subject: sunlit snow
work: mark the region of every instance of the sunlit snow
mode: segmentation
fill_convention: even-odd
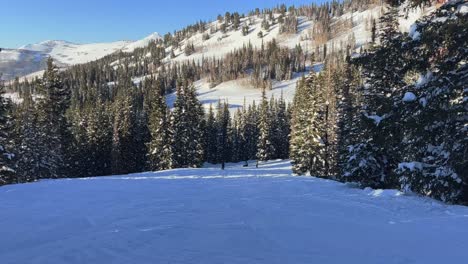
[[[289,161],[272,161],[255,168],[253,161],[247,169],[240,164],[230,164],[224,172],[214,165],[201,169],[185,169],[95,178],[50,180],[33,183],[0,187],[0,264],[25,263],[45,263],[49,264],[76,263],[262,263],[270,264],[303,263],[463,263],[468,257],[468,207],[447,205],[431,199],[389,190],[358,189],[351,185],[310,177],[292,176]]]

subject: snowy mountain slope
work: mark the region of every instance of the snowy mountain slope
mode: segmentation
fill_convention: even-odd
[[[3,49],[0,53],[0,74],[2,74],[2,79],[6,80],[10,80],[17,76],[23,76],[35,72],[39,71],[46,66],[44,56],[39,52],[27,50]]]
[[[313,23],[305,17],[299,17],[298,34],[279,34],[279,24],[271,26],[269,32],[261,28],[262,17],[251,16],[241,19],[241,25],[249,24],[250,32],[245,37],[240,30],[236,31],[232,30],[225,33],[218,31],[211,35],[210,28],[218,28],[222,25],[217,21],[208,24],[206,31],[198,33],[183,41],[178,49],[174,50],[176,57],[172,59],[169,55],[172,49],[171,45],[165,50],[168,55],[165,59],[166,63],[189,61],[199,62],[204,58],[222,58],[228,53],[249,44],[256,48],[260,48],[262,44],[275,39],[279,45],[290,48],[301,45],[307,54],[315,51],[315,46],[320,44],[313,41]],[[371,19],[377,20],[386,11],[382,6],[377,5],[366,10],[350,13],[346,13],[339,17],[333,18],[332,25],[337,28],[352,20],[352,28],[340,31],[325,43],[328,50],[339,50],[345,48],[345,43],[351,39],[355,40],[357,48],[364,46],[371,41]],[[231,109],[242,106],[245,98],[247,106],[254,101],[259,102],[261,95],[261,90],[250,85],[247,78],[225,82],[212,89],[207,81],[202,80],[195,83],[201,102],[207,107],[211,104],[215,105],[220,99],[229,102]],[[434,11],[435,7],[429,7],[410,9],[404,4],[400,9],[399,23],[401,32],[409,32],[411,27],[417,19]],[[294,96],[296,83],[303,74],[297,72],[292,80],[274,82],[272,91],[268,91],[267,96],[274,95],[277,99],[283,93],[286,100],[291,102]],[[186,44],[193,44],[196,52],[188,56],[183,52]],[[167,96],[169,105],[174,102],[175,94]],[[258,32],[263,32],[264,38],[257,37]],[[207,40],[202,37],[207,34],[211,37]],[[316,72],[322,67],[312,67]],[[117,61],[113,63],[114,68],[120,63]],[[140,81],[145,78],[136,78]]]
[[[158,33],[153,33],[141,40],[135,41],[121,41],[106,43],[79,44],[63,41],[46,41],[35,44],[26,45],[16,49],[5,49],[0,52],[0,72],[4,73],[3,78],[7,80],[14,78],[16,76],[23,76],[31,74],[44,69],[46,60],[50,55],[58,65],[64,67],[72,65],[86,63],[103,57],[110,54],[121,50],[125,52],[131,52],[137,48],[147,46],[150,42],[161,38]]]
[[[213,88],[210,87],[210,83],[205,80],[201,80],[194,83],[200,101],[207,110],[211,104],[215,109],[219,101],[227,102],[232,111],[233,110],[240,108],[245,104],[250,105],[255,101],[257,105],[261,102],[262,90],[254,87],[249,81],[249,77],[222,83]],[[292,102],[296,91],[296,84],[302,77],[304,73],[295,73],[292,80],[278,81],[273,81],[272,90],[267,90],[266,93],[267,98],[271,98],[272,96],[277,99],[282,96],[288,102]],[[171,108],[176,98],[175,92],[167,96],[167,103]],[[317,64],[312,67],[309,67],[309,70],[319,71],[324,64]]]
[[[217,21],[211,22],[207,27],[206,31],[199,33],[183,41],[181,48],[175,50],[176,58],[172,59],[168,56],[166,62],[175,61],[193,60],[199,61],[203,58],[221,58],[228,53],[250,43],[256,48],[260,48],[262,44],[270,41],[276,39],[279,45],[292,48],[299,44],[309,53],[314,52],[315,45],[320,45],[313,40],[313,22],[304,17],[298,17],[298,30],[297,34],[280,34],[279,29],[279,24],[272,25],[268,32],[261,28],[262,18],[254,16],[241,19],[241,25],[250,24],[249,35],[243,36],[241,31],[229,31],[225,33],[218,31],[210,36],[209,40],[203,40],[203,35],[210,33],[210,28],[218,28],[222,25]],[[371,41],[371,27],[370,22],[372,18],[378,20],[386,10],[381,6],[377,5],[366,10],[355,12],[346,13],[341,16],[332,19],[332,26],[343,24],[348,20],[352,20],[352,26],[350,30],[343,30],[326,42],[327,48],[336,50],[346,48],[341,46],[341,42],[345,42],[350,38],[355,38],[357,47],[367,44]],[[399,19],[401,31],[408,32],[412,24],[419,18],[435,10],[435,7],[430,7],[418,8],[409,10],[407,5],[403,5],[400,9],[400,15]],[[187,57],[183,51],[183,46],[188,43],[194,44],[196,52]],[[260,38],[257,36],[259,32],[263,32],[264,37]],[[173,47],[168,47],[167,50],[168,55]],[[251,20],[252,24],[247,21]]]
[[[51,180],[34,183],[0,187],[0,210],[2,214],[0,229],[0,264],[24,263],[142,263],[266,263],[270,264],[343,263],[462,263],[468,258],[468,207],[446,205],[427,198],[403,194],[394,190],[361,190],[341,183],[309,177],[292,177],[289,161],[273,161],[256,168],[253,163],[246,169],[240,164],[230,164],[224,172],[214,165],[201,169],[185,169],[98,178]]]
[[[266,43],[275,39],[279,45],[293,49],[296,45],[300,45],[309,53],[315,51],[311,48],[316,44],[312,39],[312,34],[313,23],[305,17],[298,17],[298,30],[297,34],[280,34],[279,29],[279,24],[272,25],[268,31],[261,28],[262,18],[254,16],[241,19],[241,25],[248,24],[250,19],[253,23],[250,26],[249,35],[243,36],[241,30],[224,33],[220,31],[210,35],[210,39],[203,41],[203,35],[209,33],[211,27],[218,28],[222,25],[217,20],[211,23],[206,27],[208,28],[205,32],[199,33],[183,41],[182,45],[189,43],[194,44],[196,52],[189,56],[185,55],[182,48],[175,50],[176,58],[172,59],[168,56],[165,61],[177,61],[192,60],[199,61],[203,58],[221,58],[228,53],[250,43],[255,48],[260,48],[262,43]],[[348,31],[338,38],[330,40],[327,45],[331,46],[333,42],[338,42],[342,38],[348,37],[351,34],[359,34],[359,46],[370,41],[370,32],[364,28],[368,16],[377,16],[381,7],[375,7],[360,13],[353,13],[353,19],[355,26],[352,31]],[[343,16],[334,18],[335,24],[349,18],[352,14],[344,14]],[[263,32],[263,38],[258,37],[258,32]],[[168,47],[167,52],[169,53],[172,47]]]
[[[143,39],[136,41],[130,43],[126,45],[125,46],[122,50],[124,52],[131,52],[138,48],[142,48],[149,45],[150,42],[157,40],[162,38],[159,33],[154,32]]]
[[[220,28],[221,24],[217,21],[209,23],[205,32],[201,32],[181,42],[180,48],[174,50],[176,57],[172,59],[169,55],[173,47],[167,47],[166,51],[168,55],[164,61],[168,63],[189,60],[199,61],[203,58],[213,57],[220,58],[232,51],[250,43],[255,47],[259,48],[264,43],[276,39],[279,44],[286,47],[293,48],[299,44],[310,54],[314,51],[316,45],[322,45],[326,43],[317,43],[313,40],[313,22],[305,17],[299,17],[298,34],[279,34],[279,24],[272,25],[268,32],[261,27],[262,18],[255,16],[241,18],[241,25],[249,24],[249,35],[243,36],[241,30],[234,31],[230,29],[226,34],[219,31],[210,35],[209,40],[203,40],[203,35],[209,33],[211,28]],[[158,33],[152,33],[144,39],[136,41],[120,41],[109,43],[79,44],[63,41],[48,41],[23,46],[18,49],[5,49],[0,52],[0,72],[3,72],[3,79],[11,80],[16,76],[24,76],[43,69],[45,65],[45,59],[50,55],[61,66],[65,66],[84,63],[98,59],[117,51],[131,52],[136,48],[147,46],[151,40],[162,39]],[[377,19],[385,12],[382,6],[374,5],[367,10],[346,13],[341,16],[332,19],[332,26],[340,26],[352,21],[351,29],[347,28],[337,32],[326,44],[328,50],[341,49],[347,40],[355,38],[357,48],[369,42],[371,37],[370,24],[371,19]],[[400,30],[407,32],[416,19],[433,11],[435,7],[412,10],[408,10],[407,5],[402,5],[400,12]],[[189,43],[195,45],[195,53],[187,57],[184,53],[183,47]],[[260,39],[257,35],[262,30],[264,37]]]

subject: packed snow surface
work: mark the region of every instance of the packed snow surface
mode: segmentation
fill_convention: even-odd
[[[181,169],[121,176],[80,179],[46,180],[35,183],[0,187],[0,264],[16,263],[203,263],[387,263],[463,263],[468,257],[468,207],[446,205],[433,200],[390,190],[359,189],[342,183],[310,177],[292,176],[289,161],[274,161],[262,164],[257,170],[253,164],[245,169],[241,164],[230,164],[224,172],[214,165],[201,169]]]

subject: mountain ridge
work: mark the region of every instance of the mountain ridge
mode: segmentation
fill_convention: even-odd
[[[0,52],[0,73],[4,73],[2,79],[7,80],[11,80],[17,77],[22,77],[36,73],[44,69],[46,65],[45,62],[48,57],[52,57],[58,66],[63,67],[86,63],[103,57],[120,50],[124,52],[132,52],[134,49],[146,46],[152,41],[162,39],[158,32],[153,32],[144,38],[139,40],[133,41],[123,40],[112,42],[94,43],[80,44],[71,42],[64,40],[47,40],[36,43],[24,45],[16,49],[2,49]]]

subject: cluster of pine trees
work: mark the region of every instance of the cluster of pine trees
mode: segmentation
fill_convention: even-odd
[[[312,74],[302,80],[298,85],[292,113],[291,156],[294,171],[299,174],[309,173],[316,176],[361,183],[361,185],[377,188],[396,188],[419,193],[450,202],[468,202],[467,144],[466,127],[468,119],[468,107],[466,99],[466,82],[468,77],[467,58],[467,14],[457,11],[463,1],[455,1],[445,5],[431,15],[418,22],[411,35],[399,32],[395,5],[380,20],[380,41],[368,51],[335,67],[329,62],[319,75]]]
[[[116,85],[115,96],[111,97],[97,89],[89,89],[87,97],[75,96],[50,58],[47,70],[35,89],[34,94],[27,90],[23,92],[21,103],[14,105],[4,97],[1,111],[2,139],[2,168],[0,179],[1,184],[31,181],[44,178],[75,177],[132,173],[150,170],[161,170],[175,168],[200,167],[204,162],[221,163],[245,161],[253,159],[266,160],[276,158],[288,158],[289,112],[283,98],[268,100],[264,94],[260,106],[245,106],[233,115],[230,115],[228,102],[219,102],[216,111],[211,106],[207,114],[198,100],[194,86],[187,80],[178,80],[172,111],[166,103],[166,88],[162,79],[147,78],[141,85],[135,85],[128,76],[122,75]]]
[[[397,8],[401,1],[391,1],[390,10],[376,23],[372,23],[372,46],[360,54],[353,54],[354,46],[350,43],[346,51],[322,53],[320,59],[326,54],[324,66],[320,72],[306,75],[298,82],[295,99],[289,108],[283,98],[266,98],[265,90],[271,87],[272,80],[289,80],[294,72],[304,72],[308,60],[312,64],[314,59],[298,46],[291,50],[280,47],[274,40],[255,50],[250,44],[228,54],[222,59],[207,59],[164,65],[165,46],[180,43],[192,33],[204,31],[207,24],[200,22],[130,54],[117,53],[97,61],[73,67],[60,73],[50,60],[43,78],[29,82],[16,80],[10,88],[20,93],[22,103],[14,104],[0,96],[0,184],[29,181],[41,178],[93,176],[185,167],[199,167],[204,162],[221,164],[256,159],[260,161],[290,158],[295,173],[353,182],[376,188],[397,188],[416,192],[449,202],[468,203],[467,146],[466,128],[468,107],[466,98],[467,66],[467,15],[459,10],[464,1],[452,1],[417,23],[410,35],[398,30]],[[244,107],[231,114],[227,102],[220,102],[205,112],[191,83],[206,76],[214,84],[250,75],[254,85],[263,89],[262,102]],[[293,15],[324,18],[333,13],[339,14],[349,8],[358,10],[362,6],[353,0],[313,7],[287,8],[283,5],[273,10],[255,10],[252,15],[264,16],[265,24],[282,23],[286,33],[294,24]],[[230,30],[242,27],[242,15],[228,13],[218,18]],[[172,109],[166,104],[166,96],[176,90]],[[136,82],[134,77],[152,74],[158,77]],[[417,6],[426,1],[414,1]],[[189,53],[196,49],[190,45]]]
[[[180,30],[165,34],[162,39],[151,42],[147,47],[138,48],[131,52],[118,52],[87,64],[74,66],[63,79],[70,83],[72,91],[77,89],[84,90],[80,87],[94,85],[103,86],[118,80],[123,72],[133,78],[155,74],[166,80],[166,86],[174,90],[177,79],[185,78],[190,74],[189,79],[193,81],[209,76],[214,85],[226,80],[230,80],[247,74],[246,69],[255,69],[257,73],[252,83],[259,87],[269,86],[266,80],[266,75],[273,75],[272,79],[283,80],[290,78],[292,72],[303,72],[306,59],[305,47],[299,47],[291,51],[279,47],[275,41],[271,43],[265,43],[264,48],[251,50],[250,44],[222,59],[206,58],[199,62],[187,60],[183,62],[167,64],[165,59],[174,58],[183,54],[189,56],[197,51],[197,47],[188,39],[197,34],[203,34],[203,39],[207,40],[220,29],[205,21],[199,21]],[[316,56],[325,59],[327,51],[326,43],[332,36],[335,27],[331,22],[332,18],[351,11],[362,10],[380,1],[371,0],[367,1],[348,0],[346,1],[335,1],[318,5],[314,4],[297,7],[282,5],[269,9],[257,9],[248,13],[248,20],[244,14],[226,12],[224,16],[218,15],[218,24],[222,24],[225,32],[241,30],[245,35],[249,35],[253,16],[263,19],[264,28],[267,32],[274,25],[278,24],[281,33],[289,34],[297,32],[299,15],[312,21],[314,25],[324,25],[320,31],[314,31],[314,36],[327,36],[320,41],[322,48],[316,50]],[[21,85],[14,86],[16,92],[22,92]],[[254,60],[252,53],[257,53]],[[32,89],[38,85],[32,84]]]

